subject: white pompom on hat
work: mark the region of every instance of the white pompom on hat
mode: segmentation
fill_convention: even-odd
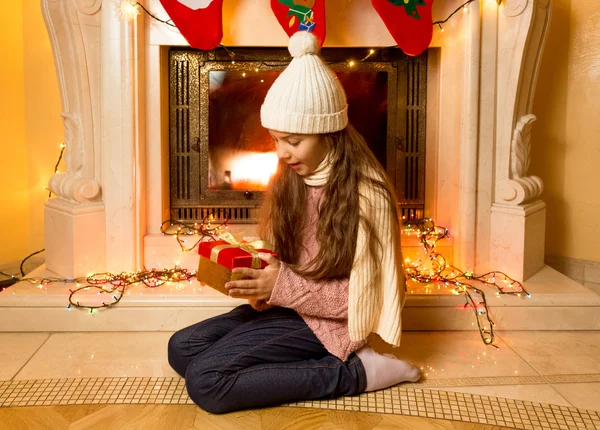
[[[263,127],[283,132],[303,134],[320,134],[334,132],[344,129],[348,125],[347,101],[345,92],[339,80],[332,70],[325,64],[318,54],[318,41],[314,35],[306,31],[299,31],[291,36],[288,48],[293,58],[288,66],[275,81],[269,90],[262,105],[260,114]]]

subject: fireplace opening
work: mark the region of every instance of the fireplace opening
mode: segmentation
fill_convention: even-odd
[[[174,48],[169,52],[170,114],[170,202],[172,219],[197,222],[209,216],[219,221],[229,217],[230,223],[255,223],[264,190],[277,165],[274,143],[268,133],[260,124],[260,107],[269,88],[290,60],[287,50],[237,48],[235,58],[225,50],[208,51]],[[396,186],[399,206],[407,219],[422,218],[424,209],[425,163],[426,54],[416,57],[407,57],[398,50],[384,50],[362,61],[348,62],[352,58],[363,58],[369,50],[357,48],[324,48],[321,53],[338,76],[347,94],[349,106],[349,120],[362,135]]]

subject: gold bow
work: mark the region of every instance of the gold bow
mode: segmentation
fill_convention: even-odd
[[[259,252],[256,249],[265,249],[273,251],[274,247],[269,242],[261,240],[241,243],[237,241],[231,233],[227,232],[218,232],[217,235],[221,240],[228,242],[228,244],[215,246],[211,251],[210,260],[214,262],[218,262],[218,255],[222,250],[232,248],[239,248],[251,254],[252,258],[251,268],[255,269],[260,268],[262,260],[258,257]]]

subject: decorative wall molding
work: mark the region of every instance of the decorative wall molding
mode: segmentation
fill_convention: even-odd
[[[529,0],[505,0],[504,7],[504,13],[506,16],[513,17],[520,15],[527,7]]]
[[[96,197],[99,193],[100,189],[99,183],[92,179],[78,177],[69,173],[59,173],[52,176],[49,182],[49,187],[58,197],[77,203],[82,203],[90,201]]]
[[[543,182],[539,177],[526,175],[530,162],[530,147],[532,123],[537,119],[534,114],[527,114],[520,119],[515,127],[511,144],[510,159],[510,179],[505,181],[501,185],[502,192],[501,196],[507,203],[518,205],[532,200],[539,196],[543,190]]]
[[[546,205],[538,198],[543,188],[541,178],[526,175],[530,161],[531,127],[536,118],[532,113],[536,84],[550,18],[549,0],[506,0],[502,6],[505,10],[497,15],[497,48],[493,66],[497,69],[495,123],[496,127],[494,157],[494,192],[491,205],[490,228],[489,266],[509,274],[516,279],[524,281],[544,267]]]
[[[76,0],[77,10],[82,13],[88,15],[93,15],[97,13],[100,9],[102,5],[102,0]]]
[[[102,0],[42,0],[41,5],[53,52],[63,110],[64,140],[67,146],[65,152],[66,172],[54,175],[49,182],[49,189],[60,198],[75,203],[85,203],[99,196],[100,186],[99,176],[95,164],[97,160],[95,154],[98,148],[99,112],[95,112],[93,94],[99,90],[99,75],[95,65],[99,63],[99,52],[97,48],[97,41],[100,36],[100,17],[98,13],[102,4]]]
[[[97,181],[91,178],[82,177],[82,171],[85,161],[85,149],[81,129],[81,122],[78,114],[74,113],[63,113],[62,116],[64,122],[65,138],[67,145],[68,156],[66,158],[67,172],[59,173],[52,176],[49,182],[49,188],[59,197],[77,203],[83,203],[93,199],[99,194],[100,186]]]
[[[504,5],[504,16],[500,15],[499,26],[498,67],[498,127],[496,159],[496,192],[495,202],[516,205],[523,204],[532,201],[540,195],[543,189],[543,182],[539,177],[527,176],[530,159],[531,126],[537,118],[531,113],[538,73],[550,16],[549,0],[507,0]]]
[[[519,15],[525,11],[527,7],[530,0],[505,0],[504,9],[504,15],[511,17],[514,17]],[[548,7],[550,0],[531,0],[536,2],[536,6],[544,8]]]
[[[53,175],[48,184],[49,188],[58,197],[50,199],[45,203],[44,218],[44,228],[47,269],[63,277],[70,278],[84,276],[89,273],[106,271],[106,227],[105,204],[101,199],[100,138],[102,131],[101,127],[99,95],[101,91],[101,79],[102,70],[100,58],[101,20],[102,0],[41,0],[42,15],[46,25],[53,53],[63,114],[66,172]]]

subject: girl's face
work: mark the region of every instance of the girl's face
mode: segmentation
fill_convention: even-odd
[[[276,145],[278,158],[285,162],[301,176],[306,176],[314,172],[318,166],[325,157],[327,153],[327,148],[324,140],[322,140],[322,135],[315,134],[311,135],[301,134],[293,134],[272,130],[268,130],[272,137]]]

